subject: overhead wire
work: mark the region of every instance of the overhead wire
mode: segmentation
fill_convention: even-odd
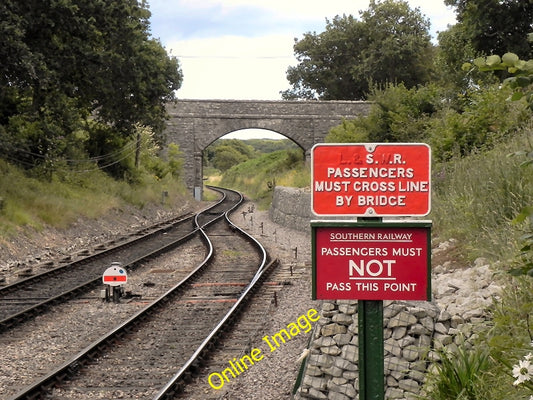
[[[98,165],[97,167],[88,169],[69,169],[70,172],[81,173],[91,172],[107,168],[113,165],[117,164],[133,155],[136,151],[137,146],[135,141],[133,141],[128,143],[120,149],[100,156],[83,159],[60,159],[63,161],[73,164],[89,163],[102,161],[109,159],[109,163]],[[4,152],[4,158],[13,162],[24,165],[28,167],[35,167],[35,163],[31,163],[21,159],[14,157],[6,152]],[[47,157],[41,154],[35,153],[16,147],[12,147],[12,151],[23,153],[40,159],[44,159]]]
[[[228,55],[177,55],[176,58],[191,59],[260,59],[291,59],[295,56],[280,55],[268,56],[242,56],[238,55],[234,56]]]
[[[107,158],[113,158],[119,155],[127,149],[131,147],[131,148],[136,146],[136,142],[132,141],[127,144],[120,149],[100,156],[86,158],[84,159],[61,159],[64,161],[71,163],[81,163],[89,161],[98,161],[103,160]],[[42,154],[32,152],[24,149],[11,146],[11,149],[18,152],[30,155],[37,158],[45,159],[47,157]]]

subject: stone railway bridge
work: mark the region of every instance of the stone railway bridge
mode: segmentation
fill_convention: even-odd
[[[203,184],[202,153],[214,141],[227,134],[238,130],[251,128],[271,130],[290,139],[303,149],[308,160],[312,146],[323,142],[330,128],[340,124],[343,119],[351,119],[368,113],[370,103],[359,101],[266,101],[244,100],[179,100],[166,106],[170,117],[167,123],[165,132],[168,143],[177,143],[185,156],[185,182],[197,200],[201,200]]]

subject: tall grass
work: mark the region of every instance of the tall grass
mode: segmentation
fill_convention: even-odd
[[[228,187],[243,191],[247,195],[257,201],[260,208],[265,209],[270,205],[274,186],[279,185],[299,187],[303,187],[309,185],[310,177],[309,169],[305,164],[303,153],[299,150],[284,150],[270,153],[237,165],[225,172],[219,184],[224,187]]]
[[[519,238],[522,233],[518,227],[512,224],[512,220],[518,215],[523,207],[533,204],[533,175],[530,169],[519,166],[524,160],[518,157],[509,157],[510,153],[533,147],[533,134],[530,129],[497,146],[493,150],[434,166],[432,209],[431,217],[434,222],[434,231],[436,235],[446,239],[452,237],[460,240],[466,256],[470,259],[482,256],[492,260],[507,260],[515,256],[520,242]]]
[[[0,159],[0,196],[2,200],[0,212],[0,237],[6,237],[16,232],[21,225],[40,230],[46,225],[60,228],[67,226],[81,217],[94,218],[104,215],[111,209],[127,205],[132,205],[139,208],[151,203],[159,203],[163,200],[161,192],[165,191],[170,194],[164,199],[170,206],[179,204],[185,190],[182,184],[168,177],[161,180],[151,175],[144,175],[141,181],[132,185],[122,181],[117,181],[98,170],[83,173],[63,170],[52,174],[51,179],[43,180],[29,176],[19,169]]]
[[[511,279],[501,297],[491,309],[492,313],[492,326],[490,330],[480,332],[480,341],[489,345],[491,358],[493,366],[484,374],[483,385],[479,388],[484,390],[482,398],[488,400],[504,400],[508,399],[529,400],[533,394],[530,384],[529,389],[523,385],[517,386],[513,385],[514,378],[511,373],[513,366],[527,354],[532,353],[533,329],[533,278],[526,276],[522,276]]]
[[[512,367],[525,355],[531,353],[532,329],[530,318],[533,307],[533,280],[526,276],[511,279],[507,288],[491,308],[492,320],[487,329],[476,329],[478,336],[473,348],[460,347],[453,350],[445,348],[438,351],[439,360],[433,364],[424,387],[424,394],[421,399],[430,400],[529,400],[532,392],[526,387],[518,387],[513,385]]]
[[[533,132],[529,129],[496,146],[493,150],[436,166],[433,189],[433,209],[434,233],[444,238],[454,237],[459,240],[463,255],[470,258],[484,256],[493,261],[502,261],[505,268],[508,260],[516,260],[521,243],[520,237],[524,231],[531,230],[533,221],[527,222],[522,226],[513,223],[513,219],[518,215],[522,208],[533,204],[533,174],[530,168],[523,168],[520,164],[526,160],[510,154],[520,151],[533,149]],[[533,327],[531,323],[533,304],[533,282],[529,276],[514,278],[507,274],[501,274],[507,278],[506,288],[491,309],[491,326],[477,331],[480,337],[472,350],[461,349],[457,352],[444,354],[426,385],[427,399],[433,400],[456,399],[482,399],[486,400],[529,399],[530,393],[526,389],[514,387],[511,375],[512,365],[531,349]]]
[[[482,376],[489,366],[489,359],[487,350],[480,347],[472,349],[468,349],[464,347],[458,347],[454,352],[445,348],[437,351],[439,358],[439,362],[433,364],[433,371],[429,374],[425,389],[426,393],[422,398],[426,400],[480,400],[479,394]]]

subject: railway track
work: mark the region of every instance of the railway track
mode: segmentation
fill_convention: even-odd
[[[196,231],[193,214],[173,219],[154,227],[147,232],[139,232],[137,236],[125,242],[111,248],[99,251],[92,255],[81,259],[26,278],[0,288],[0,332],[10,329],[27,320],[46,311],[54,305],[65,301],[87,291],[101,283],[102,272],[113,262],[118,262],[128,270],[134,270],[139,263],[164,252],[168,251],[193,237]]]
[[[129,271],[134,270],[138,264],[165,252],[169,251],[198,234],[198,228],[209,223],[222,215],[227,204],[239,201],[238,195],[227,191],[224,195],[230,198],[222,198],[219,202],[195,215],[190,214],[174,218],[142,231],[132,238],[118,245],[99,251],[92,255],[81,259],[20,280],[6,286],[0,287],[0,332],[12,328],[28,319],[47,311],[51,307],[83,293],[101,283],[102,272],[114,262],[118,262]]]
[[[247,236],[224,217],[227,211],[236,207],[242,198],[233,192],[227,192],[222,201],[194,218],[197,234],[202,235],[208,249],[204,261],[185,278],[158,299],[78,354],[19,392],[9,399],[44,398],[48,399],[83,398],[167,398],[183,388],[183,380],[199,365],[199,360],[212,346],[224,327],[231,323],[237,310],[241,308],[256,286],[269,270],[266,266],[266,253],[256,241]]]

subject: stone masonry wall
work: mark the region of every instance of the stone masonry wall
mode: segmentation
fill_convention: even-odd
[[[384,339],[385,399],[412,400],[418,399],[431,362],[438,359],[438,350],[445,348],[453,350],[460,346],[471,347],[480,330],[487,329],[488,314],[486,310],[499,295],[501,288],[493,279],[492,271],[482,258],[467,268],[453,270],[444,265],[437,265],[432,273],[433,302],[384,302]],[[358,332],[357,301],[322,301],[321,317],[315,328],[309,350],[302,384],[295,399],[316,399],[345,400],[358,398]],[[453,240],[433,250],[434,254],[449,246],[453,246]]]
[[[470,347],[481,329],[486,329],[486,322],[489,317],[486,311],[502,290],[495,278],[491,268],[483,258],[468,266],[459,266],[447,261],[432,266],[432,302],[384,302],[384,339],[385,399],[414,400],[420,394],[431,361],[438,360],[438,351],[444,347],[452,350],[462,345]],[[320,319],[315,327],[309,348],[302,383],[294,399],[313,399],[346,400],[358,398],[358,328],[357,301],[322,301]],[[270,213],[271,219],[277,223],[301,230],[310,232],[310,219],[314,219],[310,211],[310,191],[283,187],[276,187]],[[455,240],[449,240],[432,249],[433,260],[439,260],[441,255],[455,246]]]
[[[231,132],[250,128],[271,130],[281,134],[294,141],[308,154],[314,144],[323,142],[325,137],[331,128],[342,123],[342,119],[352,119],[368,113],[371,103],[362,101],[283,101],[231,100],[179,100],[166,105],[169,116],[164,133],[167,143],[177,143],[184,155],[185,183],[189,189],[202,190],[202,153],[207,146],[217,139]]]
[[[271,207],[269,211],[270,219],[274,222],[301,231],[310,231],[311,207],[310,190],[276,186],[274,192]]]
[[[358,380],[358,340],[357,301],[328,301],[322,303],[322,313],[310,347],[305,376],[299,394],[299,398],[347,400],[356,398],[359,389]],[[386,304],[384,308],[384,341],[386,390],[385,399],[399,399],[410,398],[408,394],[417,394],[424,379],[427,366],[424,357],[431,345],[435,331],[448,322],[442,320],[441,313],[434,304],[421,302],[415,304],[395,302]]]
[[[288,187],[276,186],[274,190],[272,202],[269,212],[270,219],[274,222],[304,232],[310,232],[310,221],[324,219],[314,215],[311,211],[311,194],[308,188],[304,189]],[[339,219],[335,217],[328,217],[327,220]]]

